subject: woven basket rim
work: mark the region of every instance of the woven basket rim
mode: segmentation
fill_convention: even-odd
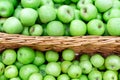
[[[45,51],[50,50],[54,50],[59,52],[67,48],[73,49],[76,53],[85,53],[92,54],[98,52],[98,53],[102,53],[104,55],[108,55],[113,53],[120,54],[120,37],[118,36],[89,36],[91,35],[87,36],[77,36],[73,37],[67,36],[27,36],[18,34],[14,34],[0,33],[0,51],[1,51],[8,48],[14,48],[12,49],[18,48],[22,46],[28,46],[33,48],[37,50]]]

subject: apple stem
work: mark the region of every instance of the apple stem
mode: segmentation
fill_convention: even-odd
[[[96,76],[96,80],[99,80],[98,76],[97,78]]]
[[[86,2],[83,0],[82,3],[83,4]]]
[[[103,26],[99,25],[98,24],[98,28],[101,28]]]
[[[82,9],[84,10],[84,13],[87,13],[87,8]]]
[[[71,11],[67,10],[67,13],[70,14],[70,12]]]

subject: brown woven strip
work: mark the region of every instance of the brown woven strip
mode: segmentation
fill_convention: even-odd
[[[25,36],[17,34],[12,34],[0,33],[0,51],[1,51],[7,48],[14,48],[12,49],[18,48],[22,46],[29,46],[35,49],[43,51],[49,50],[53,49],[51,50],[59,51],[59,52],[67,48],[69,48],[75,50],[76,53],[85,53],[92,54],[97,52],[100,53],[105,56],[113,53],[120,54],[120,37],[110,36],[87,36],[71,37],[60,37],[44,36],[40,36],[42,37],[38,36],[39,37],[32,36]]]

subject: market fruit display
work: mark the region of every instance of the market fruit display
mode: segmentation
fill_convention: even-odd
[[[10,34],[18,34],[30,36],[84,36],[88,35],[103,36],[119,36],[120,34],[120,1],[118,0],[0,0],[0,32],[2,32]]]
[[[6,49],[0,53],[0,80],[118,80],[120,79],[119,75],[120,77],[119,69],[120,71],[120,56],[116,54],[112,54],[105,57],[98,53],[95,53],[91,55],[87,54],[83,54],[75,55],[78,53],[76,53],[71,49],[66,49],[60,52],[57,52],[53,50],[43,51],[36,50],[26,46],[25,46],[14,49]]]

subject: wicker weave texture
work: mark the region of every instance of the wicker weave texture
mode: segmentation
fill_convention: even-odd
[[[25,36],[17,34],[12,34],[0,33],[0,51],[1,51],[8,48],[14,48],[12,49],[18,48],[22,46],[29,46],[35,49],[43,51],[50,50],[54,50],[59,52],[67,48],[73,49],[76,53],[86,53],[91,54],[96,53],[100,53],[105,56],[113,53],[120,54],[120,37],[106,36],[87,36],[71,37],[60,37],[44,36],[35,36],[37,37],[33,36]]]

